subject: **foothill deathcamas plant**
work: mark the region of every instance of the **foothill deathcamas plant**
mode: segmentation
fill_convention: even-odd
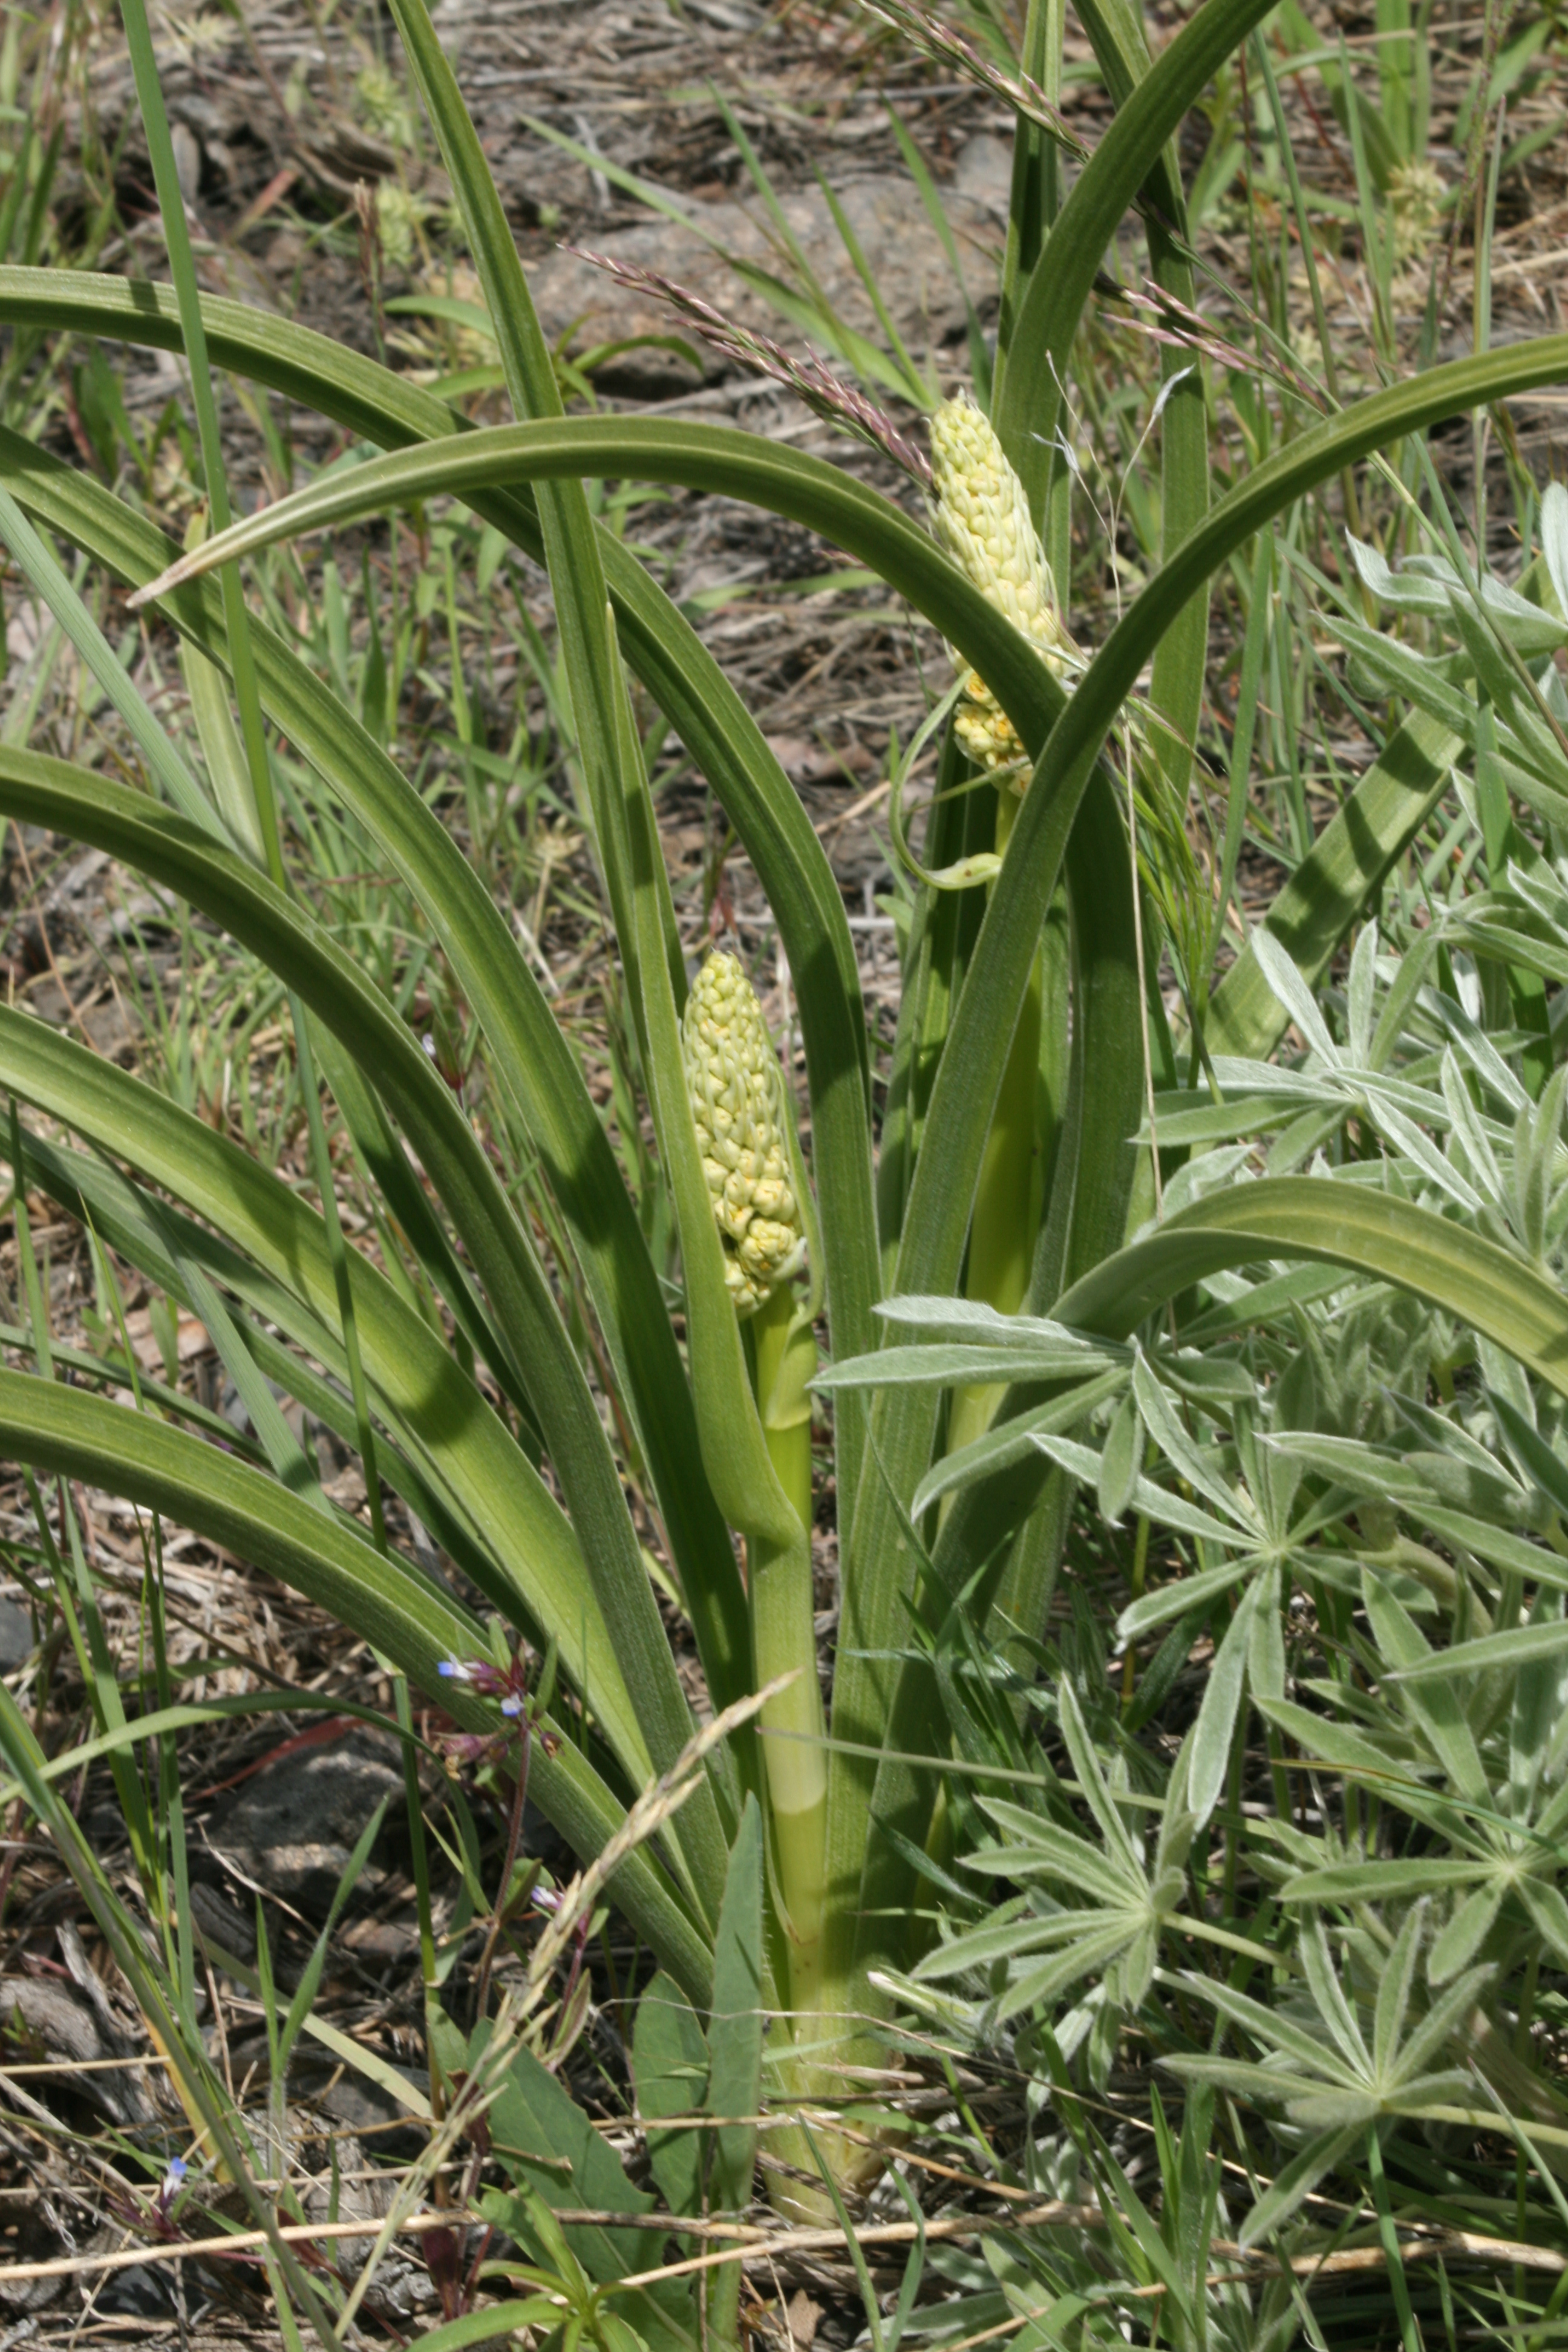
[[[1531,569],[1520,591],[1479,578],[1430,474],[1425,436],[1443,421],[1568,378],[1568,337],[1548,335],[1424,369],[1326,415],[1160,348],[1156,522],[1143,583],[1101,643],[1065,618],[1076,460],[1063,430],[1078,337],[1096,278],[1137,206],[1163,319],[1197,315],[1173,141],[1188,110],[1234,58],[1262,56],[1263,0],[1205,0],[1152,59],[1135,19],[1085,14],[1116,107],[1068,194],[1055,151],[1059,24],[1032,9],[995,350],[970,394],[931,404],[931,528],[847,470],[741,430],[663,416],[568,415],[483,151],[422,0],[391,0],[414,85],[434,127],[500,351],[512,423],[471,430],[451,404],[349,349],[199,292],[139,0],[125,14],[163,205],[174,284],[0,268],[0,320],[184,352],[201,413],[210,368],[279,388],[382,451],[229,524],[209,415],[210,537],[189,551],[83,470],[0,434],[0,527],[137,746],[142,779],[0,742],[0,813],[106,852],[224,929],[286,990],[308,1099],[328,1085],[414,1288],[343,1236],[323,1147],[320,1206],[141,1079],[0,1008],[15,1182],[47,1195],[173,1297],[192,1304],[248,1402],[257,1463],[52,1377],[46,1332],[28,1369],[0,1370],[0,1443],[35,1471],[86,1479],[202,1532],[331,1609],[481,1743],[532,1706],[492,1654],[549,1659],[544,1698],[528,1716],[530,1796],[607,1885],[657,1963],[647,2080],[696,2082],[736,2136],[702,2160],[662,2141],[685,2215],[747,2201],[758,2107],[815,2115],[884,2063],[900,2013],[978,2049],[1031,2035],[1025,2054],[1100,2196],[1132,2210],[1084,2107],[1136,2022],[1172,2083],[1272,2117],[1247,2244],[1284,2227],[1332,2169],[1417,2128],[1492,2129],[1489,2106],[1539,2084],[1501,2011],[1567,1968],[1558,1700],[1568,1307],[1556,1012],[1568,976],[1568,721],[1552,654],[1568,641],[1568,499],[1531,512]],[[573,1049],[503,912],[416,786],[361,721],[246,603],[243,562],[280,541],[458,499],[548,571],[584,803],[677,1250],[653,1249]],[[804,524],[869,567],[953,648],[958,674],[922,869],[973,887],[910,886],[896,1039],[876,1061],[842,898],[819,837],[713,654],[615,531],[594,519],[595,481],[693,485]],[[496,1094],[536,1152],[591,1350],[460,1100],[300,887],[271,782],[278,740],[419,908],[468,1007]],[[1282,582],[1305,583],[1407,712],[1215,984]],[[716,953],[689,981],[629,682],[660,712],[704,776],[765,891],[788,960],[809,1092],[809,1165],[793,1093],[742,964]],[[222,680],[196,767],[129,685],[49,542],[80,554]],[[508,2079],[534,2168],[506,2225],[561,2262],[549,2212],[635,2194],[598,2167],[559,2084],[532,2059]],[[402,1499],[503,1633],[321,1491],[268,1386],[289,1389]],[[1224,847],[1196,897],[1190,845],[1213,582],[1223,574],[1243,612]],[[670,1649],[622,1470],[634,1464],[714,1707],[736,1712],[647,1835],[625,1841],[637,1794],[688,1753],[692,1706]],[[1379,572],[1347,549],[1336,582],[1288,520],[1301,500],[1359,478],[1389,488],[1399,551]],[[1076,1496],[1137,1529],[1114,1670],[1065,1566]],[[868,2168],[862,2142],[805,2127],[775,2138],[783,2203],[833,2197]],[[826,1709],[812,1621],[828,1424],[840,1614]],[[1173,1756],[1138,1744],[1205,1641],[1213,1661]],[[1253,461],[1226,482],[1211,474],[1208,394],[1245,408]],[[1082,2282],[1037,2248],[1018,2253],[1013,2287],[1029,2309]],[[617,2246],[596,2241],[581,2307],[606,2345]],[[1417,614],[1427,636],[1398,643],[1367,626],[1362,586]],[[1292,1772],[1340,1775],[1348,1794],[1310,1817]],[[709,2315],[645,2296],[647,2341]],[[1262,1742],[1271,1804],[1241,1811],[1250,1740]],[[19,1771],[26,1727],[0,1701],[0,1738]]]

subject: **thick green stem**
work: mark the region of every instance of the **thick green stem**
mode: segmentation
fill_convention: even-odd
[[[750,1321],[757,1404],[766,1449],[798,1525],[798,1540],[784,1547],[758,1536],[748,1540],[754,1650],[760,1684],[795,1669],[796,1680],[763,1709],[762,1718],[777,1867],[790,1937],[790,2002],[797,2015],[816,2009],[824,1893],[826,1766],[824,1717],[816,1664],[810,1530],[813,1517],[811,1406],[807,1384],[816,1370],[816,1349],[809,1320],[797,1311],[789,1283],[774,1288]]]
[[[1011,1315],[1023,1306],[1029,1286],[1038,1209],[1039,1145],[1038,1108],[1043,971],[1038,955],[1020,1012],[993,1118],[977,1188],[968,1250],[966,1296]],[[986,1383],[961,1387],[954,1392],[949,1421],[947,1449],[953,1452],[984,1433],[994,1415],[1006,1384]],[[1002,792],[996,804],[995,847],[1004,853],[1018,804],[1014,793]]]
[[[755,1391],[766,1446],[782,1486],[799,1521],[809,1536],[814,1514],[812,1478],[811,1402],[808,1386],[817,1369],[816,1343],[808,1323],[797,1312],[790,1285],[778,1284],[750,1320],[755,1363]]]

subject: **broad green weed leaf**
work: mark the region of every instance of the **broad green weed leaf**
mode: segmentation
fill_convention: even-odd
[[[713,2003],[708,2035],[710,2061],[707,2110],[718,2122],[710,2171],[710,2202],[717,2210],[736,2210],[749,2203],[757,2138],[755,2120],[761,2102],[764,2016],[763,1947],[763,1822],[755,1799],[749,1796],[731,1853],[715,1948]]]
[[[706,2105],[709,2075],[708,2045],[700,2021],[679,1987],[665,1971],[658,1971],[639,1997],[634,2027],[632,2059],[638,2110],[647,2129],[649,2163],[661,2194],[672,2213],[689,2215],[700,2212],[705,2134],[700,2127],[658,2129],[664,2118],[700,2115]]]
[[[1489,1784],[1458,1695],[1430,1676],[1410,1691],[1411,1705],[1459,1793],[1473,1801],[1486,1801],[1489,1796]],[[1382,1656],[1397,1672],[1423,1664],[1434,1655],[1414,1621],[1369,1567],[1363,1571],[1363,1600]]]

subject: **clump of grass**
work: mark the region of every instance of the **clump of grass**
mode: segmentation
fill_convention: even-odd
[[[678,295],[693,320],[921,477],[911,435],[875,404],[895,395],[937,419],[937,530],[858,478],[758,436],[560,411],[584,383],[546,347],[461,96],[418,0],[395,14],[456,194],[498,368],[519,423],[462,432],[439,397],[268,321],[265,331],[203,302],[147,28],[130,18],[175,286],[159,331],[191,357],[196,431],[178,446],[217,537],[174,561],[144,443],[121,435],[116,486],[13,453],[4,526],[16,561],[104,703],[88,714],[133,785],[91,764],[0,745],[0,810],[97,845],[165,894],[192,986],[144,975],[149,1039],[136,1076],[2,1015],[19,1305],[0,1426],[29,1470],[30,1571],[66,1631],[126,1826],[136,1892],[113,1885],[61,1801],[33,1727],[0,1696],[13,1801],[47,1830],[165,2054],[197,2157],[170,2164],[170,2109],[133,2157],[139,2227],[168,2244],[234,2186],[279,2303],[340,2341],[366,2294],[298,2252],[303,2191],[270,2186],[287,2130],[288,2060],[319,2014],[331,1921],[285,2002],[263,1935],[270,2109],[264,2132],[213,2063],[196,2003],[163,1522],[289,1580],[364,1642],[405,1758],[430,2131],[380,2234],[413,2218],[446,2320],[508,2288],[497,2326],[566,2326],[619,2352],[739,2337],[741,2271],[761,2148],[785,2246],[847,2253],[875,2345],[1019,2330],[1078,2343],[1386,2338],[1554,2326],[1564,2273],[1551,2152],[1560,2136],[1567,498],[1510,476],[1524,574],[1491,577],[1483,436],[1468,513],[1453,504],[1425,436],[1445,418],[1557,379],[1562,340],[1491,351],[1484,225],[1476,267],[1476,356],[1405,374],[1394,270],[1430,128],[1415,26],[1389,38],[1373,110],[1342,54],[1319,61],[1343,123],[1342,225],[1304,187],[1278,91],[1300,56],[1255,37],[1274,135],[1269,215],[1254,176],[1247,278],[1218,303],[1194,274],[1194,223],[1163,142],[1216,69],[1239,78],[1246,15],[1213,0],[1152,64],[1132,26],[1098,27],[1116,114],[1063,200],[1061,34],[1043,15],[998,80],[1018,111],[1018,165],[994,349],[970,318],[977,407],[944,405],[873,285],[874,337],[826,300],[737,122],[752,184],[778,229],[784,314],[807,323],[835,365],[797,359]],[[970,757],[977,693],[945,734],[920,857],[906,860],[898,1035],[873,1070],[852,940],[820,844],[745,709],[586,485],[636,475],[746,498],[807,523],[909,598],[1009,730],[1005,765]],[[738,965],[710,963],[688,1009],[683,937],[647,776],[667,729],[679,734],[753,861],[805,1040],[811,1155],[797,1150],[773,1045]],[[221,422],[203,352],[309,383],[391,454],[297,486],[226,531]],[[621,967],[607,1094],[614,1130],[541,982],[540,925],[511,919],[569,826],[590,957],[612,924]],[[590,2006],[590,1947],[613,1901],[658,1963],[647,1983],[604,1981],[629,2024],[633,2093],[656,2210],[563,2079]],[[96,1578],[82,1482],[154,1513],[142,1604],[153,1631],[153,1721],[131,1707]],[[63,1373],[30,1200],[57,1201],[90,1237],[113,1411]],[[179,1392],[178,1328],[155,1391],[122,1328],[121,1279],[201,1322],[247,1430],[237,1448]],[[153,712],[93,608],[100,572],[184,635],[189,717]],[[488,1871],[470,1799],[422,1780],[418,1691],[440,1694],[500,1832]],[[1323,277],[1354,291],[1394,382],[1373,403],[1347,404]],[[824,1739],[812,1538],[831,1450],[840,1607]],[[1135,194],[1152,289],[1079,334]],[[130,331],[139,314],[105,290],[0,283],[0,304]],[[1023,577],[956,530],[963,467],[987,466]],[[780,1209],[738,1318],[715,1214]],[[564,1903],[524,1848],[525,1798],[560,1827],[585,1872]],[[1212,100],[1216,210],[1257,128]],[[358,1493],[336,1492],[279,1392],[358,1463]],[[1289,362],[1304,321],[1288,221],[1306,270],[1321,389]],[[696,1734],[672,1623],[719,1712]],[[969,35],[921,21],[949,63],[975,63]],[[555,636],[529,606],[534,561],[550,573]],[[871,2251],[911,2248],[890,2303]]]

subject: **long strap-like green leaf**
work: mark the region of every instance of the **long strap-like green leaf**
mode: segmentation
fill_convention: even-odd
[[[996,425],[1038,516],[1053,459],[1069,355],[1089,293],[1125,215],[1146,181],[1155,206],[1165,186],[1160,165],[1163,150],[1204,88],[1274,4],[1275,0],[1205,0],[1144,76],[1131,88],[1067,199],[1020,303]]]
[[[1317,982],[1348,929],[1394,864],[1425,824],[1448,787],[1463,743],[1436,719],[1416,711],[1403,722],[1279,893],[1264,919],[1264,927],[1281,941],[1310,984]],[[1224,977],[1209,1006],[1204,1038],[1211,1054],[1261,1059],[1270,1052],[1288,1025],[1289,1014],[1267,982],[1250,943]]]
[[[144,1083],[31,1017],[0,1007],[0,1084],[182,1202],[214,1230],[184,1235],[197,1262],[308,1349],[345,1375],[339,1340],[333,1349],[336,1296],[331,1255],[322,1219],[301,1196],[231,1141]],[[489,1563],[483,1583],[500,1608],[523,1607],[572,1654],[580,1637],[586,1570],[574,1532],[543,1481],[435,1329],[359,1251],[351,1251],[349,1267],[366,1378],[398,1436],[467,1521]],[[595,1602],[594,1647],[607,1640]]]
[[[1160,541],[1163,557],[1198,522],[1208,505],[1210,423],[1198,356],[1166,345],[1161,347]],[[1194,600],[1161,642],[1151,676],[1151,701],[1171,720],[1174,735],[1162,734],[1153,748],[1174,792],[1184,794],[1202,703],[1207,641],[1207,598]],[[1173,141],[1167,139],[1145,171],[1145,224],[1152,279],[1163,291],[1191,310],[1195,300],[1184,197]],[[1110,93],[1120,111],[1152,71],[1142,11],[1132,0],[1081,0],[1079,12]],[[1029,464],[1028,482],[1042,453],[1058,480],[1047,492],[1042,481],[1040,509],[1061,497],[1062,451],[1049,447],[1050,426],[1010,412],[1005,444],[1016,467]],[[1024,303],[1020,327],[1025,337],[1050,324],[1053,361],[1065,364],[1071,339],[1061,343],[1062,301],[1047,292]],[[1124,168],[1115,147],[1105,162],[1102,141],[1082,179],[1140,168],[1130,142]],[[1025,348],[1020,354],[1055,397],[1060,390],[1041,353]],[[1203,58],[1195,57],[1163,69],[1177,79],[1208,79]],[[1036,271],[1047,288],[1066,273],[1051,262],[1049,241]],[[1068,220],[1068,236],[1086,234],[1080,211],[1088,201],[1075,190],[1080,217]]]
[[[22,1156],[25,1179],[179,1304],[195,1311],[194,1273],[223,1286],[230,1326],[264,1378],[353,1448],[362,1435],[341,1330],[329,1327],[279,1282],[185,1213],[160,1202],[155,1224],[142,1187],[93,1150],[70,1150],[23,1129]],[[541,1655],[548,1645],[528,1594],[498,1557],[495,1540],[481,1536],[456,1486],[447,1448],[426,1424],[419,1438],[372,1382],[379,1474],[508,1622],[518,1624]],[[143,1379],[142,1392],[188,1425],[226,1438],[226,1426],[179,1394]],[[85,1357],[76,1368],[113,1385],[134,1386],[124,1368]]]
[[[822,1204],[827,1306],[837,1353],[853,1355],[876,1343],[872,1308],[879,1295],[872,1196],[868,1049],[856,956],[840,894],[820,841],[752,716],[684,617],[622,542],[599,525],[598,546],[624,654],[714,789],[756,869],[785,946],[800,1010],[813,1107],[813,1174]],[[213,362],[249,374],[339,422],[350,434],[385,447],[455,436],[467,422],[442,400],[364,357],[291,322],[211,296],[203,306]],[[0,267],[0,318],[180,350],[178,314],[169,288],[81,273]],[[544,560],[541,521],[531,492],[477,492],[474,509],[537,560]],[[856,1485],[864,1415],[858,1401],[844,1399],[836,1416],[841,1494]]]
[[[270,630],[254,622],[250,635],[265,703],[275,722],[369,828],[430,918],[490,1045],[498,1074],[517,1105],[562,1206],[652,1470],[658,1501],[689,1601],[710,1688],[728,1705],[748,1687],[746,1609],[727,1532],[703,1481],[692,1475],[696,1440],[690,1400],[655,1270],[607,1139],[570,1047],[493,899],[447,830],[364,729]],[[107,491],[11,436],[0,434],[0,465],[13,464],[20,499],[126,578],[142,578],[168,551],[160,535]],[[651,1592],[642,1578],[637,1601],[650,1673],[649,1701],[663,1697],[670,1736],[686,1718]],[[211,583],[203,583],[198,600],[173,599],[176,617],[218,659],[227,654],[222,610]],[[685,1810],[694,1823],[702,1814],[697,1801]]]
[[[248,862],[208,840],[143,796],[68,764],[6,747],[0,751],[0,809],[22,821],[39,823],[105,850],[186,898],[280,972],[376,1080],[452,1214],[498,1311],[528,1335],[527,1359],[535,1370],[535,1401],[593,1583],[615,1633],[601,1654],[584,1661],[581,1604],[555,1622],[563,1661],[578,1675],[625,1769],[638,1784],[655,1770],[648,1736],[626,1685],[626,1668],[643,1674],[617,1600],[616,1565],[629,1526],[597,1412],[539,1262],[468,1122],[415,1039],[364,976],[306,911],[283,898]],[[669,1661],[661,1630],[659,1660],[647,1663],[647,1680]],[[642,1591],[647,1580],[633,1542],[633,1572]]]
[[[714,490],[797,520],[872,566],[932,621],[985,679],[1017,726],[1028,716],[1037,735],[1062,706],[1064,692],[1030,644],[944,555],[930,534],[877,490],[825,461],[752,434],[680,420],[595,416],[492,427],[393,453],[318,479],[180,558],[142,596],[273,543],[342,525],[402,503],[504,485],[584,478],[628,477]]]
[[[1322,1260],[1386,1281],[1451,1314],[1529,1367],[1561,1394],[1568,1395],[1568,1300],[1535,1266],[1446,1217],[1368,1185],[1323,1177],[1264,1180],[1210,1195],[1108,1260],[1064,1295],[1056,1311],[1076,1328],[1122,1337],[1180,1289],[1221,1268],[1279,1257]]]
[[[426,1578],[366,1544],[282,1488],[269,1476],[150,1415],[135,1414],[81,1391],[0,1369],[0,1447],[8,1457],[98,1486],[163,1513],[292,1586],[344,1622],[354,1624],[420,1688],[432,1694],[470,1729],[493,1728],[494,1714],[440,1677],[440,1661],[485,1654],[483,1630]],[[631,1853],[610,1884],[626,1911],[695,2000],[707,2000],[711,1957],[665,1874],[645,1847]],[[596,1853],[625,1820],[624,1810],[573,1744],[562,1740],[552,1755],[535,1744],[530,1790],[582,1854]]]

